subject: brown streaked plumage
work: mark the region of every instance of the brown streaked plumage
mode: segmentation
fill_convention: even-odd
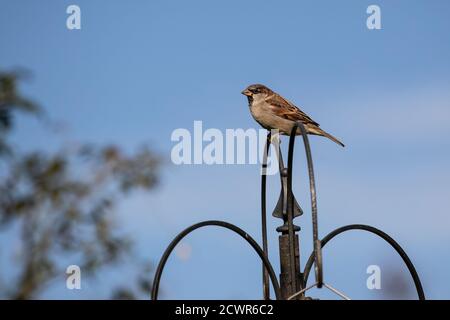
[[[319,124],[313,120],[306,114],[290,102],[264,85],[258,84],[254,84],[247,87],[242,93],[247,96],[251,113],[254,119],[263,127],[268,130],[277,129],[283,134],[290,135],[293,125],[296,121],[300,121],[304,124],[306,131],[310,134],[318,135],[326,137],[338,144],[344,147],[344,144],[330,134],[321,129]],[[298,129],[297,134],[301,134],[300,129]]]

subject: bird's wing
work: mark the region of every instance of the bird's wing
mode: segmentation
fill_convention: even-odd
[[[295,121],[300,121],[304,124],[310,124],[315,126],[319,126],[319,124],[313,120],[306,114],[298,108],[293,104],[279,95],[277,94],[273,94],[264,100],[271,106],[272,111],[275,115],[288,120]]]

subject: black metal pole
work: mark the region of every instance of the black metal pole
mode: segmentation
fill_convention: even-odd
[[[298,205],[292,192],[292,185],[289,176],[289,167],[285,168],[280,146],[278,145],[278,158],[282,189],[281,198],[281,204],[282,217],[284,224],[276,229],[281,233],[279,237],[280,272],[280,287],[282,299],[286,299],[293,294],[300,290],[303,283],[300,272],[299,238],[297,233],[301,229],[293,224],[294,214],[294,209]],[[298,207],[297,215],[301,215],[301,209]],[[273,216],[278,216],[277,211]],[[288,156],[292,157],[291,152]]]

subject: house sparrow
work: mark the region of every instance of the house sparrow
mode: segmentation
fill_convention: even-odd
[[[293,126],[296,121],[301,121],[309,134],[318,135],[326,137],[338,144],[344,147],[344,144],[334,137],[320,128],[318,123],[313,120],[293,104],[262,84],[254,84],[249,86],[241,93],[249,98],[248,99],[250,111],[254,119],[263,127],[268,130],[277,129],[284,135],[290,135]],[[300,127],[298,129],[296,135],[301,135]]]

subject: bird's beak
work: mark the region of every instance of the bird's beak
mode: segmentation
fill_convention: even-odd
[[[246,89],[241,92],[241,93],[246,96],[251,96],[252,94],[252,92],[247,89]]]

